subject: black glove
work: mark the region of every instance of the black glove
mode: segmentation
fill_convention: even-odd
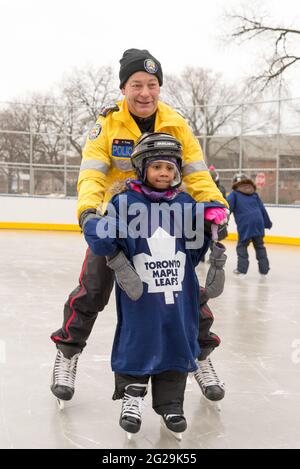
[[[113,271],[114,269],[116,279],[120,287],[128,296],[131,300],[136,301],[142,296],[143,292],[143,284],[138,274],[130,262],[125,255],[123,251],[119,251],[117,254],[112,257],[107,257],[107,264]]]
[[[227,257],[225,254],[226,249],[224,245],[218,242],[213,244],[209,258],[210,266],[207,274],[205,287],[207,296],[210,298],[214,298],[218,296],[223,292],[225,280],[225,273],[223,268],[225,264]]]
[[[93,219],[91,218],[96,218],[100,219],[101,217],[98,213],[97,215],[96,209],[87,209],[81,213],[79,220],[79,224],[82,230],[83,231],[84,231],[84,227],[88,220]]]
[[[228,236],[228,232],[227,228],[228,224],[226,223],[225,223],[221,225],[217,225],[218,227],[218,241],[222,241],[224,239]],[[207,220],[204,220],[204,230],[205,234],[211,237],[211,228],[212,222]]]

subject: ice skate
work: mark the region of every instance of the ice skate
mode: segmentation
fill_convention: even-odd
[[[173,436],[179,441],[183,440],[182,439],[182,432],[186,431],[187,426],[185,417],[181,414],[164,414],[161,418],[161,425]]]
[[[142,409],[144,400],[147,390],[147,385],[139,384],[133,384],[125,386],[125,392],[123,398],[122,409],[119,422],[120,426],[126,431],[128,440],[131,440],[133,434],[138,433],[140,429],[142,421]]]
[[[210,358],[205,358],[207,359],[201,361],[197,360],[196,362],[198,366],[198,368],[194,374],[194,376],[205,398],[214,403],[217,410],[221,410],[218,401],[223,400],[225,393],[225,383],[222,382],[217,375],[211,362]]]
[[[58,407],[58,408],[60,411],[64,410],[65,406],[65,401],[58,398],[56,399]]]
[[[241,272],[237,269],[234,269],[233,272],[235,275],[241,277],[239,278],[244,278],[246,275],[246,273]]]
[[[55,361],[53,373],[53,381],[51,386],[51,390],[57,399],[57,403],[60,410],[64,410],[65,401],[68,401],[72,399],[75,389],[74,385],[76,376],[77,363],[79,358],[80,352],[74,355],[70,358],[66,358],[61,350],[58,350]]]

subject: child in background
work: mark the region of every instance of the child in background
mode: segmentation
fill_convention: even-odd
[[[244,174],[238,174],[233,178],[232,192],[228,195],[227,199],[230,206],[230,212],[234,214],[235,221],[237,226],[238,236],[238,243],[236,249],[238,258],[237,267],[233,272],[238,275],[247,273],[249,265],[248,246],[252,242],[256,253],[256,257],[260,274],[267,275],[270,268],[266,250],[264,243],[265,228],[271,229],[272,223],[262,201],[256,192],[256,185],[249,177]]]

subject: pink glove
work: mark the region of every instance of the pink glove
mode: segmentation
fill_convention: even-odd
[[[215,208],[206,208],[204,214],[204,219],[210,221],[215,224],[218,225],[226,222],[227,220],[227,210],[224,208],[217,207]]]

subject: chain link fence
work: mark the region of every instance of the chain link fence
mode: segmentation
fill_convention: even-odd
[[[220,176],[221,181],[229,194],[234,174],[244,172],[256,182],[259,194],[265,203],[276,204],[300,204],[300,98],[234,104],[201,106],[194,110],[201,115],[200,132],[190,123],[201,144],[207,165],[214,165]],[[76,187],[81,158],[81,151],[88,131],[95,123],[85,108],[49,105],[45,106],[11,103],[0,103],[0,193],[37,196],[76,197]]]
[[[279,100],[236,104],[227,106],[227,112],[223,113],[224,124],[212,135],[202,134],[198,135],[207,163],[214,165],[219,173],[221,182],[225,187],[227,192],[230,192],[233,178],[236,173],[245,173],[253,179],[256,183],[259,194],[265,203],[273,204],[300,205],[300,99],[285,99]],[[209,119],[217,113],[217,106],[207,106],[203,111],[205,118]]]

